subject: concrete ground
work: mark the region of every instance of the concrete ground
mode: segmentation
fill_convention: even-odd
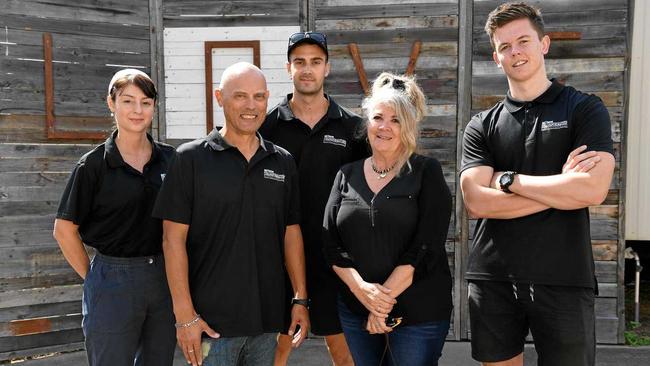
[[[650,366],[650,347],[607,346],[603,345],[597,347],[597,366]],[[308,340],[297,350],[292,353],[289,364],[291,366],[331,366],[323,340],[317,338]],[[445,344],[443,355],[440,361],[440,366],[475,366],[480,365],[471,359],[469,342],[454,342],[450,341]],[[49,357],[36,360],[28,360],[19,364],[23,366],[87,366],[85,352],[79,351]],[[527,345],[525,351],[525,365],[535,365],[537,356],[532,345]],[[186,366],[181,354],[177,353],[174,366]]]

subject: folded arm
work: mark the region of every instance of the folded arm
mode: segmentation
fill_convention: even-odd
[[[494,171],[492,167],[486,166],[477,166],[465,170],[461,175],[461,189],[463,196],[465,206],[470,217],[476,218],[511,219],[530,215],[548,209],[549,206],[538,201],[516,194],[509,194],[491,187]]]
[[[562,210],[572,210],[600,204],[604,201],[608,193],[615,165],[615,161],[613,155],[607,152],[597,152],[598,163],[590,170],[586,172],[570,172],[561,174],[545,176],[516,175],[513,183],[509,188],[513,193],[541,203],[550,207]]]

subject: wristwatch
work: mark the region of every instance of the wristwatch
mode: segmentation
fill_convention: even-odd
[[[498,181],[500,188],[503,192],[509,193],[513,193],[509,190],[509,188],[513,183],[515,178],[516,172],[512,171],[506,171],[499,177]]]
[[[293,305],[301,305],[309,309],[310,305],[310,299],[306,299],[292,298],[291,303]]]

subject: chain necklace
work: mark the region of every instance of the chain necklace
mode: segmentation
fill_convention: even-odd
[[[373,171],[377,174],[378,174],[377,179],[384,179],[390,171],[394,169],[397,163],[397,161],[394,162],[393,165],[387,168],[381,170],[376,167],[374,160],[372,157],[370,157],[371,167]]]

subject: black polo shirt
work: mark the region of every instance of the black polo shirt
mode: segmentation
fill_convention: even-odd
[[[610,118],[607,110],[598,97],[582,93],[571,87],[564,86],[553,79],[552,85],[542,95],[530,102],[517,102],[509,96],[493,107],[474,116],[467,126],[464,135],[461,174],[466,169],[477,166],[492,166],[496,172],[512,170],[523,174],[536,176],[560,174],[569,152],[584,144],[591,150],[613,153]],[[473,243],[470,251],[467,276],[471,280],[490,280],[530,282],[542,284],[590,287],[595,287],[588,208],[574,210],[550,209],[524,217],[509,220],[489,219],[478,220]]]
[[[106,141],[80,158],[71,175],[62,196],[56,217],[70,221],[79,226],[79,233],[83,242],[105,255],[120,257],[133,257],[153,255],[162,253],[162,228],[160,220],[151,217],[152,208],[168,167],[175,154],[174,147],[154,141],[151,136],[146,135],[153,147],[151,157],[141,173],[125,163],[114,140],[117,135],[116,130]]]
[[[283,101],[270,111],[259,131],[261,135],[288,150],[294,158],[298,167],[300,182],[302,220],[301,225],[306,249],[307,269],[310,275],[327,273],[331,272],[323,257],[322,250],[322,228],[324,208],[327,202],[335,176],[340,167],[347,163],[364,158],[369,155],[361,128],[363,121],[361,117],[342,107],[326,95],[329,105],[326,115],[312,128],[294,116],[288,104],[294,94],[288,94]]]
[[[229,145],[215,128],[207,137],[181,145],[176,159],[171,166],[154,209],[154,217],[189,225],[187,245],[190,290],[195,309],[214,330],[227,337],[246,336],[279,331],[283,328],[285,303],[284,268],[284,238],[286,226],[299,223],[299,213],[297,173],[293,159],[287,151],[261,138],[258,150],[248,163],[238,149]]]

